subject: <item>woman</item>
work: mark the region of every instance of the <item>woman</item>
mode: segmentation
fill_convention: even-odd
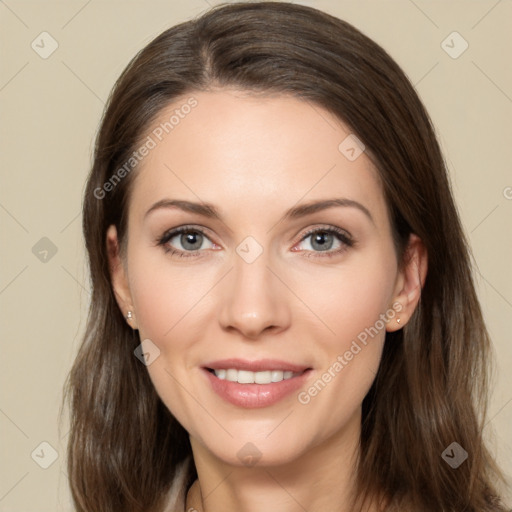
[[[85,192],[83,221],[93,292],[85,338],[69,377],[72,419],[67,470],[77,511],[340,511],[505,511],[498,496],[504,479],[482,441],[486,402],[489,341],[471,275],[469,252],[450,190],[445,166],[429,117],[405,75],[383,49],[347,23],[311,8],[285,3],[250,3],[219,6],[197,19],[166,30],[134,57],[115,85],[98,134],[93,165]]]

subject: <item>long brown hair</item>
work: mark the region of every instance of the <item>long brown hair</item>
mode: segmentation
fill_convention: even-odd
[[[489,385],[490,343],[473,283],[470,252],[452,197],[445,165],[429,116],[403,71],[382,48],[348,23],[313,8],[281,2],[246,2],[217,6],[200,17],[167,29],[136,55],[114,85],[97,137],[93,162],[84,197],[83,228],[90,265],[92,296],[84,340],[66,382],[65,395],[70,402],[71,426],[68,449],[69,480],[74,503],[78,512],[145,512],[162,510],[164,496],[176,476],[177,466],[192,454],[188,435],[158,397],[145,368],[132,353],[141,340],[126,323],[116,303],[110,279],[105,239],[108,226],[116,225],[120,239],[124,241],[130,190],[137,168],[105,190],[104,186],[128,160],[159,112],[173,100],[195,92],[231,87],[263,94],[287,94],[327,109],[347,124],[364,144],[382,179],[398,253],[400,257],[411,232],[422,238],[429,255],[428,272],[420,303],[409,323],[401,330],[387,334],[380,369],[364,402],[356,494],[360,508],[369,496],[385,496],[390,510],[441,511],[503,511],[496,482],[506,483],[482,439]],[[441,455],[454,441],[468,453],[467,460],[454,470]],[[187,487],[197,476],[192,463],[185,482]]]

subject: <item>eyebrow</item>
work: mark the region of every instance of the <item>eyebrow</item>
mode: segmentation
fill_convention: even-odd
[[[286,212],[279,222],[299,218],[334,207],[350,207],[358,209],[366,215],[373,224],[375,224],[374,220],[369,210],[362,204],[354,200],[346,198],[335,198],[331,199],[312,201],[308,203],[293,207]],[[201,203],[186,200],[170,199],[162,199],[153,204],[145,214],[145,218],[152,212],[159,209],[171,209],[175,208],[184,211],[197,214],[205,217],[222,221],[222,217],[217,209],[213,204],[201,202]]]

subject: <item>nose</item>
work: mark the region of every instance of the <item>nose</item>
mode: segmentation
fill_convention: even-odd
[[[234,258],[234,267],[221,283],[218,319],[223,330],[237,332],[245,338],[253,340],[261,339],[265,332],[277,333],[285,330],[289,327],[291,315],[290,308],[290,299],[291,293],[283,283],[283,276],[278,276],[280,272],[271,267],[267,253],[263,252],[254,262],[248,263],[236,254]]]

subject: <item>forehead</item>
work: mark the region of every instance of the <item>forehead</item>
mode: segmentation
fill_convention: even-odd
[[[317,105],[289,96],[257,96],[240,90],[222,90],[213,92],[192,92],[174,101],[161,111],[144,136],[151,148],[138,167],[133,189],[130,209],[141,210],[150,203],[166,198],[176,198],[213,203],[227,212],[231,204],[238,204],[237,216],[242,215],[240,206],[249,215],[260,217],[265,212],[278,214],[299,202],[338,196],[363,202],[378,217],[384,215],[386,210],[381,183],[376,170],[370,160],[357,144],[348,126],[331,113]]]

